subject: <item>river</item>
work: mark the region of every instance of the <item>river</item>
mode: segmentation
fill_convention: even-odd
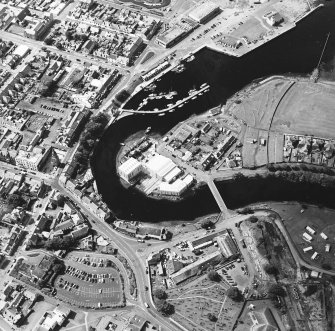
[[[125,219],[155,222],[181,220],[192,220],[200,216],[219,211],[214,199],[206,186],[191,194],[182,201],[176,202],[165,200],[155,200],[146,196],[134,189],[125,189],[121,184],[116,172],[115,160],[121,143],[129,136],[149,126],[156,132],[162,135],[179,122],[194,114],[198,114],[219,104],[224,104],[227,98],[254,80],[264,77],[277,74],[296,75],[304,76],[310,74],[317,64],[328,32],[331,34],[322,62],[321,78],[335,80],[334,66],[335,62],[335,2],[326,2],[324,7],[314,13],[299,23],[296,28],[241,58],[235,58],[223,55],[213,51],[205,49],[196,54],[196,59],[186,64],[186,70],[181,73],[169,72],[158,82],[155,93],[177,91],[179,99],[186,95],[189,90],[207,81],[211,87],[210,92],[180,108],[174,112],[162,117],[147,115],[128,116],[122,119],[107,129],[95,150],[91,163],[99,191],[110,208],[118,217]],[[280,188],[271,195],[272,190],[268,183],[252,181],[253,194],[246,194],[249,183],[241,183],[237,185],[230,183],[220,183],[219,189],[227,203],[228,207],[233,208],[252,202],[269,199],[290,200],[310,200],[310,197],[302,194],[307,188],[296,186],[288,198],[285,188],[285,184],[281,184]],[[125,108],[134,109],[151,91],[141,91],[130,100]],[[161,99],[150,102],[145,106],[149,109],[161,108],[172,100]],[[315,195],[316,199],[328,194],[320,187]]]

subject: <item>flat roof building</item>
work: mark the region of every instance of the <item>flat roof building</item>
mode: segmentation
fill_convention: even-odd
[[[181,27],[177,25],[175,25],[159,35],[156,39],[156,42],[160,45],[166,48],[172,47],[172,46],[176,44],[184,38],[191,32],[190,30],[186,30]]]
[[[220,12],[220,7],[215,4],[216,3],[210,2],[205,2],[199,6],[194,9],[189,13],[189,17],[198,23],[202,23],[206,22],[212,18]]]
[[[118,169],[120,177],[124,179],[124,180],[128,182],[130,181],[140,173],[142,172],[143,168],[141,163],[135,159],[133,158],[129,158],[128,160],[121,165],[120,165]]]

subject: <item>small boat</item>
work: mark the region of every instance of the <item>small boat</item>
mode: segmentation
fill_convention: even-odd
[[[159,114],[157,115],[159,116],[165,116],[165,113],[161,113]]]
[[[145,130],[146,135],[147,134],[151,131],[151,127],[150,126],[146,128],[148,129]]]
[[[154,108],[154,111],[159,111],[159,109],[158,108]]]
[[[194,100],[198,97],[196,96],[195,96],[190,99]]]
[[[203,93],[204,92],[200,92],[199,95],[202,95]]]
[[[157,97],[156,95],[156,99],[160,99],[164,97],[162,95],[158,95]]]
[[[169,111],[171,113],[175,111],[175,109],[173,109]]]
[[[191,95],[197,92],[197,90],[196,89],[192,89],[187,93],[190,95]]]
[[[156,95],[157,94],[152,93],[148,95],[150,96],[148,97],[155,97]]]
[[[173,99],[173,95],[168,95],[167,94],[166,99]]]
[[[182,104],[181,104],[177,107],[180,108],[184,105]]]
[[[121,146],[125,146],[125,144],[124,143],[120,143]]]
[[[167,107],[169,108],[173,107],[173,104],[168,104]]]
[[[195,58],[195,57],[193,54],[185,60],[188,62],[190,62],[194,60]]]
[[[203,88],[207,86],[207,83],[205,83],[201,85],[200,88]]]

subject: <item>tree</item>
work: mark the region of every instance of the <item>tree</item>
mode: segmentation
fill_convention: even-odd
[[[217,317],[212,313],[208,313],[207,316],[210,321],[215,322],[217,321]]]
[[[239,302],[243,300],[243,296],[240,290],[236,287],[230,287],[227,291],[227,296],[231,299],[236,302]]]
[[[275,296],[284,297],[286,296],[286,292],[284,288],[281,285],[277,284],[272,284],[269,288],[268,292],[270,296],[275,297]]]
[[[45,44],[47,45],[51,45],[54,41],[51,37],[47,37],[44,41]]]
[[[324,263],[321,265],[323,269],[327,270],[331,270],[332,268],[332,266],[331,265],[327,263]]]
[[[316,293],[318,289],[318,286],[315,284],[312,284],[308,285],[306,290],[303,294],[307,297],[312,295]]]
[[[207,276],[209,280],[217,282],[220,281],[221,278],[219,274],[214,270],[210,270],[207,275]]]
[[[73,31],[72,30],[68,30],[65,32],[65,36],[67,40],[72,40],[73,38]]]
[[[175,310],[173,305],[164,300],[165,301],[160,302],[157,306],[158,311],[162,313],[164,315],[170,315],[174,313],[174,309]]]
[[[162,300],[166,299],[167,298],[167,294],[162,288],[158,288],[154,290],[153,293],[153,294],[157,299]]]
[[[55,45],[58,49],[62,50],[63,48],[63,46],[61,42],[59,40]]]
[[[210,228],[213,226],[213,222],[209,219],[204,219],[201,223],[201,227],[205,229]]]
[[[267,274],[277,276],[279,273],[279,271],[277,267],[271,264],[268,264],[264,266],[264,270]]]
[[[258,218],[255,216],[251,216],[248,220],[252,223],[257,223],[258,222]]]
[[[16,193],[12,193],[14,194],[8,195],[7,201],[10,206],[11,204],[11,207],[15,208],[19,206],[23,206],[25,202],[25,201],[20,194]]]

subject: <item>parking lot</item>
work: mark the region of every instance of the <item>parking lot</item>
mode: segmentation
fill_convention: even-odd
[[[124,297],[123,284],[120,274],[117,270],[109,266],[100,267],[98,270],[95,266],[88,266],[74,260],[70,260],[67,264],[65,275],[58,277],[55,284],[55,288],[57,289],[57,297],[66,302],[81,307],[92,308],[96,309],[101,308],[120,306],[124,305],[125,301]]]

